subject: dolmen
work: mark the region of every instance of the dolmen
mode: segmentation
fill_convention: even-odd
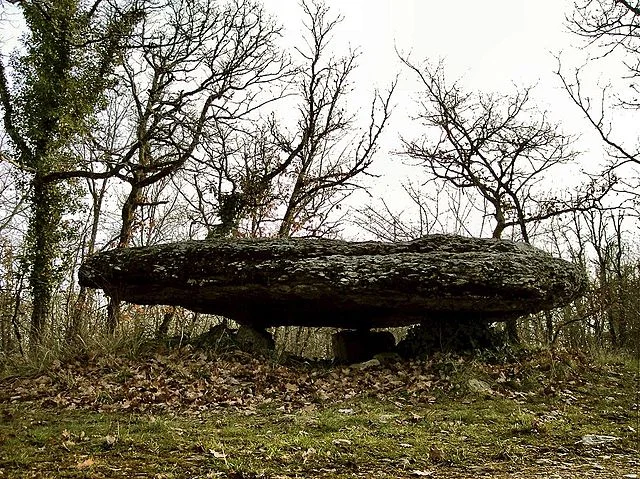
[[[118,300],[139,304],[156,304],[181,306],[197,312],[221,315],[258,330],[283,325],[339,328],[364,331],[371,329],[404,326],[433,321],[476,323],[485,324],[513,319],[525,315],[565,305],[580,296],[586,290],[587,278],[582,268],[526,244],[503,240],[471,238],[451,235],[432,235],[406,242],[353,242],[325,239],[223,239],[178,242],[153,246],[116,249],[96,254],[88,258],[80,268],[78,281],[84,286],[103,289],[106,294]]]

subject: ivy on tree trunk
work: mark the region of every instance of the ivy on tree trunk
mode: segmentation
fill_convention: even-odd
[[[116,173],[117,169],[103,164],[103,171],[92,169],[72,148],[81,137],[88,135],[96,113],[102,106],[105,91],[111,86],[113,69],[122,58],[124,40],[142,15],[137,6],[119,8],[97,1],[91,4],[77,0],[59,0],[52,2],[26,0],[16,4],[24,19],[27,31],[23,39],[23,52],[14,55],[9,69],[0,59],[0,106],[2,110],[4,128],[11,142],[11,149],[7,154],[12,163],[30,176],[29,202],[31,207],[24,267],[28,271],[32,300],[32,306],[29,343],[32,349],[40,344],[50,316],[56,278],[55,272],[62,232],[62,217],[70,209],[74,196],[69,185],[74,178],[105,178]]]

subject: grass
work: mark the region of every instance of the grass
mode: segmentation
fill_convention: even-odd
[[[638,446],[637,374],[631,364],[611,359],[598,362],[542,353],[533,358],[496,364],[466,358],[444,357],[420,367],[425,379],[417,382],[415,362],[357,372],[349,368],[279,367],[271,381],[283,380],[277,396],[256,389],[238,396],[243,402],[194,407],[178,404],[158,412],[128,411],[121,401],[102,408],[112,400],[97,390],[92,401],[66,401],[62,407],[45,397],[12,399],[10,387],[27,380],[37,384],[41,377],[4,379],[0,386],[7,389],[0,403],[0,478],[215,478],[373,477],[378,478],[415,477],[533,477],[539,474],[557,477],[621,477],[639,473]],[[69,397],[82,381],[74,369],[49,373]],[[116,387],[141,388],[134,371],[124,375],[123,363],[112,367]],[[615,441],[598,446],[580,442],[588,434],[618,437]],[[330,391],[343,389],[332,396],[302,385],[321,381],[332,381]],[[468,387],[470,378],[482,380],[491,386],[490,392],[475,392]],[[358,381],[359,375],[371,378],[364,388]],[[376,391],[376,383],[397,384]],[[230,383],[248,374],[226,377]],[[193,369],[203,375],[202,363]]]

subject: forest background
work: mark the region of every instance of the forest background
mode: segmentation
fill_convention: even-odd
[[[0,350],[4,358],[95,347],[106,342],[137,342],[162,336],[191,337],[221,320],[172,308],[113,304],[95,292],[77,286],[76,269],[87,256],[101,250],[209,237],[338,237],[350,239],[408,240],[434,232],[521,240],[585,266],[592,280],[588,295],[568,307],[520,320],[516,332],[522,341],[581,349],[634,349],[640,335],[638,248],[638,137],[637,133],[640,6],[630,1],[586,0],[566,4],[563,32],[576,43],[546,54],[554,70],[536,85],[514,78],[491,87],[429,52],[423,59],[405,35],[393,44],[394,66],[385,62],[386,78],[371,78],[372,53],[360,50],[339,9],[322,2],[301,1],[295,18],[283,12],[286,29],[273,2],[193,0],[60,0],[5,0],[0,3],[0,115]],[[327,355],[313,330],[276,330],[280,346],[311,357]],[[472,47],[475,39],[461,26],[447,43]],[[507,5],[497,1],[494,16]],[[532,59],[532,71],[544,67]]]

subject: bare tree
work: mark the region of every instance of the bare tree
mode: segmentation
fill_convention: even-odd
[[[428,221],[430,213],[427,209],[423,207],[422,199],[419,195],[415,204],[418,210],[418,222],[416,224],[407,218],[407,213],[405,209],[399,211],[390,205],[388,201],[383,198],[378,198],[378,204],[374,205],[369,204],[359,209],[357,216],[353,219],[353,223],[367,233],[371,235],[377,240],[393,242],[402,241],[407,241],[415,239],[431,232]]]
[[[236,230],[242,218],[245,226],[243,234],[273,234],[283,237],[299,234],[314,236],[334,234],[338,223],[329,218],[338,210],[345,197],[358,187],[357,178],[365,174],[371,165],[379,140],[391,113],[390,103],[395,83],[384,94],[376,91],[367,113],[368,125],[359,133],[357,113],[348,113],[346,102],[352,88],[351,77],[356,68],[358,53],[352,50],[342,57],[331,56],[330,41],[342,17],[332,17],[324,2],[301,1],[304,18],[305,35],[302,44],[295,49],[300,61],[282,108],[298,113],[292,126],[274,116],[263,117],[258,126],[250,127],[215,125],[217,131],[210,135],[204,164],[194,169],[192,177],[198,197],[191,200],[203,222],[212,227],[212,210],[218,221],[212,235],[227,235]],[[200,173],[204,170],[216,173],[208,179]]]
[[[475,209],[474,201],[465,190],[454,190],[447,184],[432,178],[425,182],[417,183],[413,181],[408,181],[402,186],[408,200],[403,202],[401,210],[393,206],[384,198],[378,198],[378,204],[370,204],[358,209],[357,214],[351,221],[357,226],[377,239],[385,241],[409,241],[428,234],[445,233],[465,234],[469,236],[473,235],[469,228],[471,222],[469,218]]]
[[[602,54],[606,55],[618,49],[635,56],[640,50],[640,6],[635,2],[624,0],[580,0],[573,3],[574,8],[572,14],[567,18],[569,28],[572,32],[588,40],[590,44],[602,49]],[[640,72],[640,63],[630,63],[626,66],[636,77]]]
[[[195,231],[204,228],[209,237],[245,236],[256,237],[272,235],[276,220],[274,216],[280,200],[279,193],[273,186],[277,177],[285,172],[287,164],[283,164],[278,151],[271,138],[272,119],[230,125],[219,122],[213,123],[205,133],[202,146],[203,154],[201,158],[194,158],[182,173],[183,178],[192,188],[180,191],[188,205],[188,215]]]
[[[24,220],[25,211],[27,208],[27,197],[26,192],[21,189],[19,179],[20,173],[9,165],[0,163],[0,234],[9,236],[13,233],[9,231],[14,229],[17,216]]]
[[[591,181],[585,192],[568,199],[550,195],[540,187],[551,169],[575,160],[576,153],[572,148],[572,138],[561,133],[559,127],[549,122],[545,114],[531,107],[531,87],[518,90],[512,95],[467,94],[457,83],[449,84],[444,77],[443,65],[418,67],[405,58],[401,58],[405,65],[416,75],[423,90],[419,113],[416,118],[426,130],[420,139],[402,139],[403,149],[402,153],[424,165],[433,177],[456,188],[475,192],[490,206],[494,225],[492,237],[499,239],[507,228],[516,227],[523,241],[530,243],[530,226],[568,212],[588,210],[598,206],[601,199],[610,189],[611,181],[600,187]],[[506,326],[511,342],[519,341],[515,321],[509,321]]]
[[[494,224],[492,237],[500,238],[506,228],[517,227],[522,239],[530,243],[529,225],[572,211],[592,209],[609,189],[609,182],[602,186],[591,181],[583,193],[564,199],[550,195],[541,188],[541,184],[555,167],[573,162],[577,154],[572,148],[573,139],[562,133],[557,125],[551,123],[544,114],[531,107],[531,88],[519,89],[515,94],[502,96],[465,93],[457,83],[450,84],[444,79],[443,66],[419,68],[407,59],[402,59],[406,66],[415,73],[423,89],[420,110],[415,119],[425,130],[418,139],[402,139],[403,147],[402,153],[424,165],[430,174],[456,188],[474,191],[491,206]]]
[[[287,61],[275,45],[280,30],[266,15],[261,6],[249,0],[235,0],[222,5],[212,0],[168,0],[160,5],[155,15],[148,15],[138,31],[137,53],[125,62],[121,79],[122,94],[130,98],[126,140],[117,151],[107,150],[122,166],[118,177],[130,184],[131,190],[122,207],[122,226],[117,246],[124,247],[130,243],[136,210],[143,206],[151,206],[142,197],[143,189],[176,173],[198,149],[205,126],[211,121],[235,121],[271,99],[261,100],[261,88],[268,88],[268,84],[286,73]]]
[[[589,57],[585,64],[568,72],[559,57],[557,74],[568,95],[602,142],[608,156],[604,169],[605,174],[615,173],[620,179],[615,189],[618,194],[615,205],[620,211],[607,214],[597,211],[583,217],[588,230],[587,240],[593,247],[596,259],[595,266],[596,273],[593,310],[600,308],[605,311],[594,315],[593,323],[598,341],[607,327],[613,344],[622,344],[627,336],[627,327],[631,323],[629,313],[635,309],[635,293],[629,295],[626,289],[637,275],[635,268],[624,264],[623,219],[630,214],[638,215],[638,197],[640,154],[637,132],[628,126],[637,124],[637,114],[640,109],[638,82],[640,75],[640,4],[625,0],[575,0],[572,13],[567,19],[569,30],[585,40]],[[599,73],[606,71],[617,72],[603,84],[593,85],[586,79],[592,67]]]
[[[637,135],[631,139],[624,126],[614,124],[614,117],[625,117],[640,110],[640,91],[637,81],[640,77],[640,8],[637,3],[623,0],[583,0],[574,2],[573,14],[568,18],[569,29],[577,35],[584,38],[597,55],[591,62],[574,70],[570,75],[563,70],[559,59],[557,74],[571,99],[603,141],[611,160],[607,166],[606,171],[621,170],[627,166],[631,167],[631,174],[627,168],[621,176],[624,191],[637,196],[638,179],[635,172],[640,162],[640,152]],[[589,88],[590,93],[586,93],[583,79],[584,73],[589,65],[619,58],[624,71],[623,78],[616,79],[617,89],[610,83],[600,88],[598,93]]]
[[[251,0],[238,0],[222,3],[212,0],[161,0],[154,3],[136,29],[131,46],[131,53],[123,62],[112,100],[121,104],[119,145],[103,144],[96,138],[97,146],[112,163],[118,178],[129,184],[130,190],[122,204],[120,229],[117,247],[130,246],[140,210],[158,207],[158,203],[145,195],[145,189],[159,182],[168,182],[199,149],[205,127],[212,122],[233,122],[271,100],[272,96],[265,94],[273,81],[287,74],[288,61],[276,46],[280,29],[265,13],[262,7]],[[117,320],[117,298],[113,298],[109,311],[108,330],[114,330]]]
[[[336,58],[328,55],[329,43],[336,27],[343,19],[339,16],[331,18],[325,3],[302,0],[301,5],[304,12],[306,32],[305,47],[295,48],[303,61],[302,72],[298,81],[299,99],[297,128],[293,131],[282,129],[275,132],[276,145],[290,158],[294,181],[288,193],[288,198],[277,236],[289,236],[302,224],[308,223],[323,210],[334,208],[338,203],[341,195],[355,187],[354,178],[366,172],[371,165],[379,138],[390,116],[390,102],[396,83],[384,94],[376,93],[370,107],[370,123],[362,136],[354,132],[355,115],[347,113],[345,99],[351,88],[350,77],[356,67],[357,51],[351,51],[345,56]]]
[[[78,138],[86,134],[103,103],[105,91],[110,88],[113,71],[123,56],[129,34],[143,13],[136,1],[123,5],[118,2],[81,2],[77,0],[50,2],[33,0],[16,2],[27,27],[22,49],[14,54],[13,61],[6,64],[0,57],[0,105],[4,129],[10,141],[10,150],[2,153],[0,160],[14,165],[29,177],[28,197],[30,210],[27,252],[28,277],[32,298],[32,306],[29,338],[32,349],[40,343],[51,312],[51,304],[55,286],[60,244],[63,238],[63,217],[74,196],[71,179],[97,175],[83,169],[83,162],[73,154],[70,148]],[[98,174],[111,175],[112,171]]]
[[[628,276],[625,272],[627,252],[627,246],[624,240],[624,231],[625,213],[620,210],[616,212],[609,212],[595,211],[585,215],[589,242],[593,248],[595,255],[594,263],[596,274],[596,287],[594,293],[599,299],[598,304],[602,318],[606,324],[612,346],[617,347],[624,345],[627,338],[627,332],[630,314],[626,310],[623,300],[625,290],[624,283]],[[605,328],[603,323],[597,330],[600,337]]]

